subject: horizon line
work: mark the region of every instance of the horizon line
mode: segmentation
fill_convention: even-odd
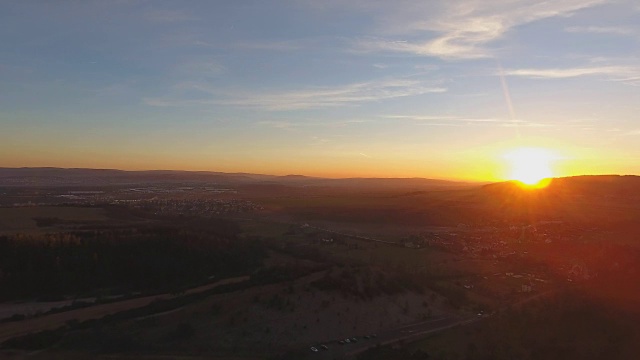
[[[212,170],[196,170],[174,169],[129,169],[107,168],[73,167],[43,166],[35,166],[13,167],[0,166],[0,169],[22,170],[33,169],[31,170],[44,169],[71,170],[115,171],[132,173],[135,172],[171,172],[194,173],[222,174],[229,175],[251,175],[271,177],[293,177],[295,176],[313,179],[328,179],[333,180],[356,179],[401,179],[405,180],[410,179],[419,179],[441,181],[464,183],[478,183],[483,184],[517,181],[513,179],[506,179],[497,181],[483,180],[453,179],[425,177],[416,176],[410,177],[392,177],[370,176],[339,177],[317,176],[290,173],[282,175],[246,172],[228,172]],[[560,176],[550,177],[546,179],[555,179],[576,177],[597,176],[601,177],[612,176],[617,176],[621,177],[628,176],[640,176],[635,174],[622,174],[605,173],[601,174],[587,174]]]

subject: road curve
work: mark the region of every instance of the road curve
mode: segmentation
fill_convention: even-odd
[[[21,321],[4,323],[0,324],[0,343],[9,339],[15,337],[47,330],[54,330],[63,326],[68,322],[73,320],[82,321],[97,319],[124,311],[137,308],[143,307],[157,300],[169,299],[176,296],[169,294],[155,295],[125,300],[112,303],[91,306],[89,307],[28,319]],[[243,282],[249,280],[249,276],[241,276],[222,280],[211,284],[201,286],[187,290],[184,294],[192,294],[204,291],[223,285]]]

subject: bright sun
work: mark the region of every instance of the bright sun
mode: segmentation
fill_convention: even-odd
[[[538,148],[518,148],[507,153],[505,157],[509,162],[511,166],[511,170],[509,174],[509,179],[519,181],[530,186],[536,186],[544,179],[552,177],[553,173],[551,169],[550,164],[554,157],[552,153],[547,150]]]

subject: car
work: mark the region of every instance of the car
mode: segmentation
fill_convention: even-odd
[[[339,342],[340,345],[344,345],[345,343],[346,342],[342,340],[340,341]]]
[[[358,341],[356,337],[352,337],[354,338],[351,338],[351,340],[353,343],[357,343]]]
[[[318,349],[317,348],[312,346],[310,349],[312,350],[310,351],[317,352],[318,352]]]
[[[365,335],[364,338],[365,339],[369,339],[372,338],[368,335]]]
[[[323,344],[324,345],[320,345],[321,349],[326,350],[330,349],[325,345]]]
[[[347,339],[344,340],[344,342],[348,344],[351,343],[351,340],[347,338]]]

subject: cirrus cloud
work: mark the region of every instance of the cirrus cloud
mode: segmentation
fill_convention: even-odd
[[[197,90],[211,95],[210,99],[152,98],[147,98],[143,100],[147,105],[156,106],[214,105],[219,105],[260,108],[273,111],[281,111],[353,105],[365,102],[370,102],[431,93],[440,93],[448,91],[444,87],[418,80],[399,78],[392,78],[383,80],[355,83],[331,87],[317,87],[277,92],[273,91],[253,92],[222,92],[218,89],[205,84],[195,83],[187,83],[176,86],[181,90]]]
[[[578,11],[601,4],[603,0],[516,1],[506,1],[490,0],[488,1],[450,1],[444,6],[435,6],[428,1],[423,4],[409,3],[389,9],[381,23],[381,32],[384,36],[372,39],[359,39],[354,41],[353,50],[363,52],[376,52],[380,51],[405,53],[449,59],[471,59],[491,57],[493,52],[486,45],[501,38],[514,27],[553,17],[567,17]],[[408,36],[411,40],[397,39],[398,35]],[[389,39],[389,35],[394,35],[395,39]]]

